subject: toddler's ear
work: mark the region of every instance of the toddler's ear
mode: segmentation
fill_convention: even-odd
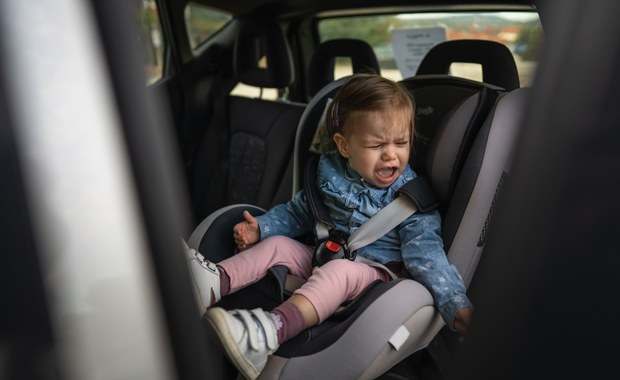
[[[347,141],[345,136],[340,133],[335,133],[333,137],[333,141],[334,141],[339,152],[344,158],[349,158],[348,145]]]

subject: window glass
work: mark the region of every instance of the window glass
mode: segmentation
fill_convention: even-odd
[[[231,20],[232,16],[228,13],[218,10],[196,3],[188,3],[185,9],[185,20],[187,32],[191,48],[195,52],[199,46]]]
[[[445,40],[466,39],[479,39],[492,40],[506,45],[512,52],[516,62],[522,86],[529,86],[537,63],[538,49],[543,37],[542,29],[537,12],[491,12],[469,13],[445,13],[409,13],[327,18],[319,21],[318,28],[321,42],[337,38],[354,38],[366,40],[373,48],[377,56],[384,76],[397,80],[414,75],[418,65],[425,53],[435,44]],[[482,74],[480,66],[475,64],[455,63],[450,68],[452,74],[480,81]],[[351,70],[337,60],[335,71],[336,79],[345,75]]]
[[[164,42],[162,30],[157,10],[157,6],[155,0],[134,0],[133,2],[137,9],[137,14],[139,34],[139,39],[144,46],[145,58],[144,62],[147,81],[147,84],[151,84],[162,78],[164,65]]]

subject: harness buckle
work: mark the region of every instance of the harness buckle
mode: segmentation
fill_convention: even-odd
[[[344,233],[333,230],[329,232],[329,236],[326,240],[320,241],[315,248],[314,255],[316,263],[320,266],[331,260],[345,258],[352,261],[355,260],[356,254],[355,252],[350,252],[347,245],[348,235]]]

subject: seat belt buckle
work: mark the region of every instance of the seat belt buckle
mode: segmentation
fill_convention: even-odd
[[[349,252],[347,242],[348,236],[343,233],[335,231],[330,231],[328,238],[318,243],[315,249],[314,255],[316,263],[320,266],[331,260],[345,258],[350,260],[354,260],[356,255]]]

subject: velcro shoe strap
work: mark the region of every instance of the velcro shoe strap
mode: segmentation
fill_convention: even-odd
[[[260,308],[257,308],[249,311],[259,321],[262,328],[267,346],[267,348],[271,351],[275,350],[278,347],[276,330],[273,322],[269,316]]]
[[[253,319],[250,313],[246,310],[235,310],[236,314],[241,320],[248,335],[249,345],[252,350],[258,351],[260,348],[259,344],[260,342],[258,334],[258,328],[257,324]]]

